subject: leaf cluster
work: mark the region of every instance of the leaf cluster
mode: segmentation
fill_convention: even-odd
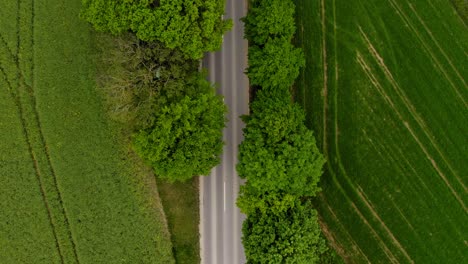
[[[249,215],[243,225],[243,234],[242,241],[244,246],[248,264],[292,263],[297,264],[306,264],[317,263],[321,255],[328,251],[326,241],[322,238],[318,221],[317,212],[314,210],[309,202],[303,203],[297,200],[286,210],[279,211],[267,209],[265,212],[257,211]]]
[[[200,59],[204,52],[217,50],[221,47],[223,34],[232,27],[232,21],[223,19],[224,9],[224,1],[220,0],[193,1],[187,0],[157,0],[153,1],[147,0],[82,0],[83,6],[81,17],[92,24],[97,31],[109,32],[115,35],[128,31],[134,32],[141,41],[158,41],[164,43],[168,48],[181,50],[187,58]]]
[[[299,74],[300,68],[305,66],[305,62],[304,55],[301,49],[295,47],[291,42],[296,29],[294,21],[295,5],[291,0],[251,0],[249,10],[246,17],[242,18],[245,24],[245,37],[249,42],[249,52],[248,54],[249,66],[247,70],[247,74],[252,85],[260,86],[265,89],[281,89],[288,88],[292,85]]]
[[[318,189],[317,184],[322,173],[322,167],[325,161],[318,149],[312,131],[306,128],[304,124],[305,116],[303,111],[298,105],[291,102],[282,97],[278,98],[267,90],[263,90],[258,93],[258,97],[251,105],[252,115],[242,117],[246,125],[244,129],[244,140],[240,146],[240,155],[237,170],[240,176],[247,179],[246,187],[257,193],[276,193],[280,192],[300,196],[314,196]]]
[[[186,83],[185,89],[190,91],[180,99],[167,97],[169,104],[164,104],[155,116],[154,125],[137,133],[134,137],[134,147],[137,153],[153,167],[157,175],[170,181],[185,181],[196,175],[207,175],[212,168],[219,163],[223,145],[222,138],[222,130],[225,124],[225,116],[226,108],[220,96],[216,95],[213,86],[200,75],[199,75]]]

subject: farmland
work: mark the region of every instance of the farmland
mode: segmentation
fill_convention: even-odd
[[[324,0],[316,1],[296,0],[297,24],[296,42],[306,53],[306,66],[296,82],[295,96],[307,112],[308,126],[314,129],[318,143],[327,159],[325,173],[321,180],[322,194],[316,202],[324,231],[330,242],[348,263],[461,263],[467,259],[467,181],[468,163],[466,159],[468,130],[467,91],[466,78],[468,71],[466,67],[468,36],[464,23],[449,1],[414,1],[392,0],[351,1]]]
[[[115,124],[108,121],[95,84],[94,48],[89,26],[78,18],[81,1],[6,1],[0,5],[0,145],[0,258],[2,263],[174,263],[172,248],[165,218],[158,195],[153,174],[141,166],[141,162],[123,145]]]

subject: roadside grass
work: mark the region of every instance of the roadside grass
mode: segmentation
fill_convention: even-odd
[[[191,180],[183,183],[178,182],[174,183],[169,183],[162,180],[157,180],[160,195],[167,219],[174,249],[174,254],[177,264],[195,264],[200,263],[199,232],[199,181],[197,176]]]
[[[307,112],[308,125],[315,131],[319,145],[327,158],[326,172],[322,179],[322,194],[317,204],[323,222],[327,227],[328,238],[347,262],[406,263],[428,263],[433,262],[460,263],[467,259],[466,243],[468,231],[466,221],[468,196],[466,187],[468,166],[466,159],[468,124],[467,103],[468,99],[466,57],[468,38],[463,21],[449,2],[419,0],[412,3],[400,0],[350,2],[331,0],[311,1],[297,0],[297,27],[296,40],[306,53],[306,66],[296,83],[295,96]]]
[[[0,104],[2,108],[0,116],[0,179],[1,183],[0,242],[0,260],[11,263],[174,263],[170,236],[158,194],[153,174],[145,168],[126,146],[125,141],[118,132],[118,126],[108,121],[95,82],[95,65],[93,59],[94,49],[89,26],[78,18],[81,4],[79,0],[65,2],[55,0],[46,2],[20,1],[2,4],[0,22]]]

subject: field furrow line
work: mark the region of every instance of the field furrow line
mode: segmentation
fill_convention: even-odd
[[[448,161],[444,154],[437,143],[434,139],[435,137],[431,132],[423,118],[419,115],[416,109],[407,96],[403,89],[399,85],[394,78],[392,74],[386,65],[383,59],[377,51],[370,41],[368,37],[363,31],[361,27],[359,27],[362,35],[367,42],[368,48],[374,58],[378,63],[383,70],[385,75],[389,81],[394,90],[402,100],[405,106],[411,114],[433,146],[444,162],[455,177],[458,182],[463,188],[466,193],[467,189],[461,178]]]
[[[12,57],[14,61],[17,61],[16,55],[14,53],[8,45],[4,38],[2,34],[0,32],[0,39],[2,43],[2,44],[6,49],[6,50],[10,57]]]
[[[419,15],[415,9],[412,3],[408,3],[409,6],[423,27],[439,50],[446,60],[450,65],[452,69],[463,84],[463,87],[467,87],[465,80],[458,70],[454,65],[452,61],[441,47],[439,43],[434,36],[431,30],[429,29],[424,21]]]
[[[357,51],[357,58],[358,62],[371,82],[372,82],[374,86],[381,95],[398,116],[419,146],[424,153],[431,164],[442,179],[446,185],[447,185],[451,192],[466,212],[467,211],[466,207],[463,201],[453,187],[446,177],[439,168],[434,160],[430,155],[425,147],[421,142],[402,115],[395,106],[393,102],[387,94],[376,78],[373,74],[370,68],[364,60],[361,54]]]
[[[375,219],[377,219],[380,224],[385,230],[390,237],[392,241],[399,249],[405,256],[407,260],[411,263],[415,263],[414,262],[405,249],[401,244],[397,238],[396,240],[396,238],[388,227],[385,223],[380,217],[375,210],[375,209],[364,194],[362,189],[358,184],[356,187],[356,191],[361,200],[363,201],[370,210],[370,211]]]
[[[374,237],[378,242],[380,246],[384,251],[386,255],[392,263],[399,263],[397,259],[391,251],[383,241],[383,240],[375,230],[370,224],[346,192],[338,181],[336,175],[332,178],[335,184],[343,195],[344,195],[351,205],[353,209],[357,214],[361,220],[368,228]],[[335,83],[334,106],[334,121],[335,129],[334,127],[335,143],[335,148],[338,166],[344,177],[347,182],[354,191],[355,189],[341,161],[339,146],[339,142],[338,135],[339,137],[338,116],[338,83]],[[327,156],[328,161],[329,157]]]
[[[31,53],[32,51],[31,59],[32,63],[30,64],[31,82],[31,86],[28,86],[30,93],[31,98],[32,106],[34,110],[34,117],[36,125],[38,130],[41,143],[46,159],[49,170],[53,180],[53,185],[54,185],[58,195],[59,206],[63,215],[68,238],[69,238],[71,245],[73,254],[75,259],[78,264],[80,263],[77,251],[76,246],[75,240],[72,233],[68,215],[67,211],[63,202],[63,196],[62,192],[59,187],[55,170],[51,161],[50,154],[44,135],[37,106],[34,85],[35,71],[35,43],[34,39],[35,27],[35,1],[31,0],[31,34],[30,38],[31,42]]]
[[[421,187],[431,198],[423,201],[427,207],[431,207],[432,205],[431,201],[437,200],[433,192],[426,183],[420,176],[420,175],[406,157],[406,155],[402,152],[401,148],[397,148],[398,152],[397,154],[389,148],[383,144],[375,144],[368,135],[366,130],[362,130],[364,134],[373,148],[377,151],[379,156],[383,159],[390,159],[392,165],[401,163],[392,157],[403,157],[403,161],[404,161],[407,168],[409,167],[414,176],[413,178],[417,181],[417,184],[410,182],[408,184],[411,189],[411,193],[417,193],[421,191]],[[459,225],[456,225],[451,218],[448,218],[447,221],[451,228],[462,238],[463,233],[460,229]],[[399,166],[399,172],[403,175],[409,175],[406,173],[405,166]],[[448,216],[448,211],[447,213],[444,207],[438,209],[444,214]],[[379,130],[374,125],[373,127],[376,133]],[[397,207],[396,209],[400,211]]]
[[[328,66],[327,61],[326,38],[326,19],[325,0],[321,0],[321,13],[322,35],[322,56],[323,78],[323,86],[322,90],[323,102],[323,139],[322,137],[323,145],[322,149],[325,156],[328,157],[328,153],[327,130],[327,122],[328,100]]]
[[[358,251],[360,256],[364,257],[367,263],[371,263],[371,262],[367,257],[367,255],[363,252],[361,248],[352,237],[348,230],[345,227],[341,222],[338,217],[329,204],[326,200],[325,196],[321,193],[320,192],[319,197],[322,202],[322,204],[326,204],[327,209],[330,213],[335,221],[345,233],[347,238],[352,244],[353,249],[357,250]],[[345,258],[349,256],[341,247],[340,245],[336,243],[336,241],[332,232],[330,232],[327,226],[324,221],[320,221],[320,224],[323,225],[322,231],[324,231],[324,233],[328,240],[331,240],[332,244],[339,254]]]
[[[24,2],[18,1],[18,8],[17,51],[25,53],[23,57],[25,61],[19,59],[19,54],[11,57],[8,65],[16,74],[17,87],[14,89],[17,95],[14,95],[13,89],[11,95],[16,104],[21,117],[21,122],[23,129],[34,165],[43,200],[48,212],[49,221],[53,230],[55,241],[60,257],[62,263],[70,263],[70,257],[65,258],[68,246],[67,243],[71,243],[72,251],[77,263],[79,263],[68,219],[63,204],[62,196],[57,183],[55,172],[51,166],[50,158],[46,146],[37,110],[36,101],[32,85],[34,84],[33,77],[34,68],[33,64],[34,54],[34,1],[28,2]],[[23,75],[29,72],[29,84],[26,83],[26,76]],[[62,232],[66,232],[62,234],[68,238],[61,236]]]
[[[8,86],[9,86],[10,96],[14,102],[16,106],[19,119],[21,124],[23,135],[25,139],[27,146],[29,155],[33,164],[34,172],[36,180],[37,180],[40,194],[45,207],[51,229],[54,239],[56,248],[62,263],[63,264],[65,263],[60,247],[57,233],[56,232],[55,221],[53,220],[51,208],[46,197],[46,192],[43,183],[41,179],[41,174],[35,153],[34,153],[29,134],[26,128],[27,127],[23,112],[21,105],[21,101],[18,95],[14,94],[14,89],[12,85],[9,81],[4,71],[3,67],[0,66],[0,71],[4,76]],[[19,85],[19,81],[18,79],[17,85]]]
[[[465,107],[468,107],[468,105],[466,101],[449,75],[440,62],[419,33],[411,22],[407,15],[402,11],[400,6],[393,0],[388,0],[396,12],[399,16],[409,27],[411,29],[422,45],[427,53],[429,54],[432,59],[436,64],[439,70],[445,77],[450,84],[452,88],[455,92]]]

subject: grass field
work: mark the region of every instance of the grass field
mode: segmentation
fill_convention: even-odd
[[[98,93],[95,88],[95,66],[92,57],[94,50],[88,25],[79,20],[80,0],[66,1],[22,1],[4,1],[0,6],[0,233],[0,263],[174,263],[171,241],[154,178],[123,145],[114,125],[108,122]]]
[[[324,230],[330,241],[347,262],[360,263],[464,263],[468,258],[467,192],[468,168],[468,113],[467,109],[468,89],[466,84],[468,36],[466,26],[449,1],[360,0],[356,1],[321,0],[317,1],[297,0],[297,43],[304,48],[308,64],[297,81],[296,98],[307,111],[308,125],[314,129],[319,143],[327,159],[326,172],[322,179],[323,192],[317,202]]]

